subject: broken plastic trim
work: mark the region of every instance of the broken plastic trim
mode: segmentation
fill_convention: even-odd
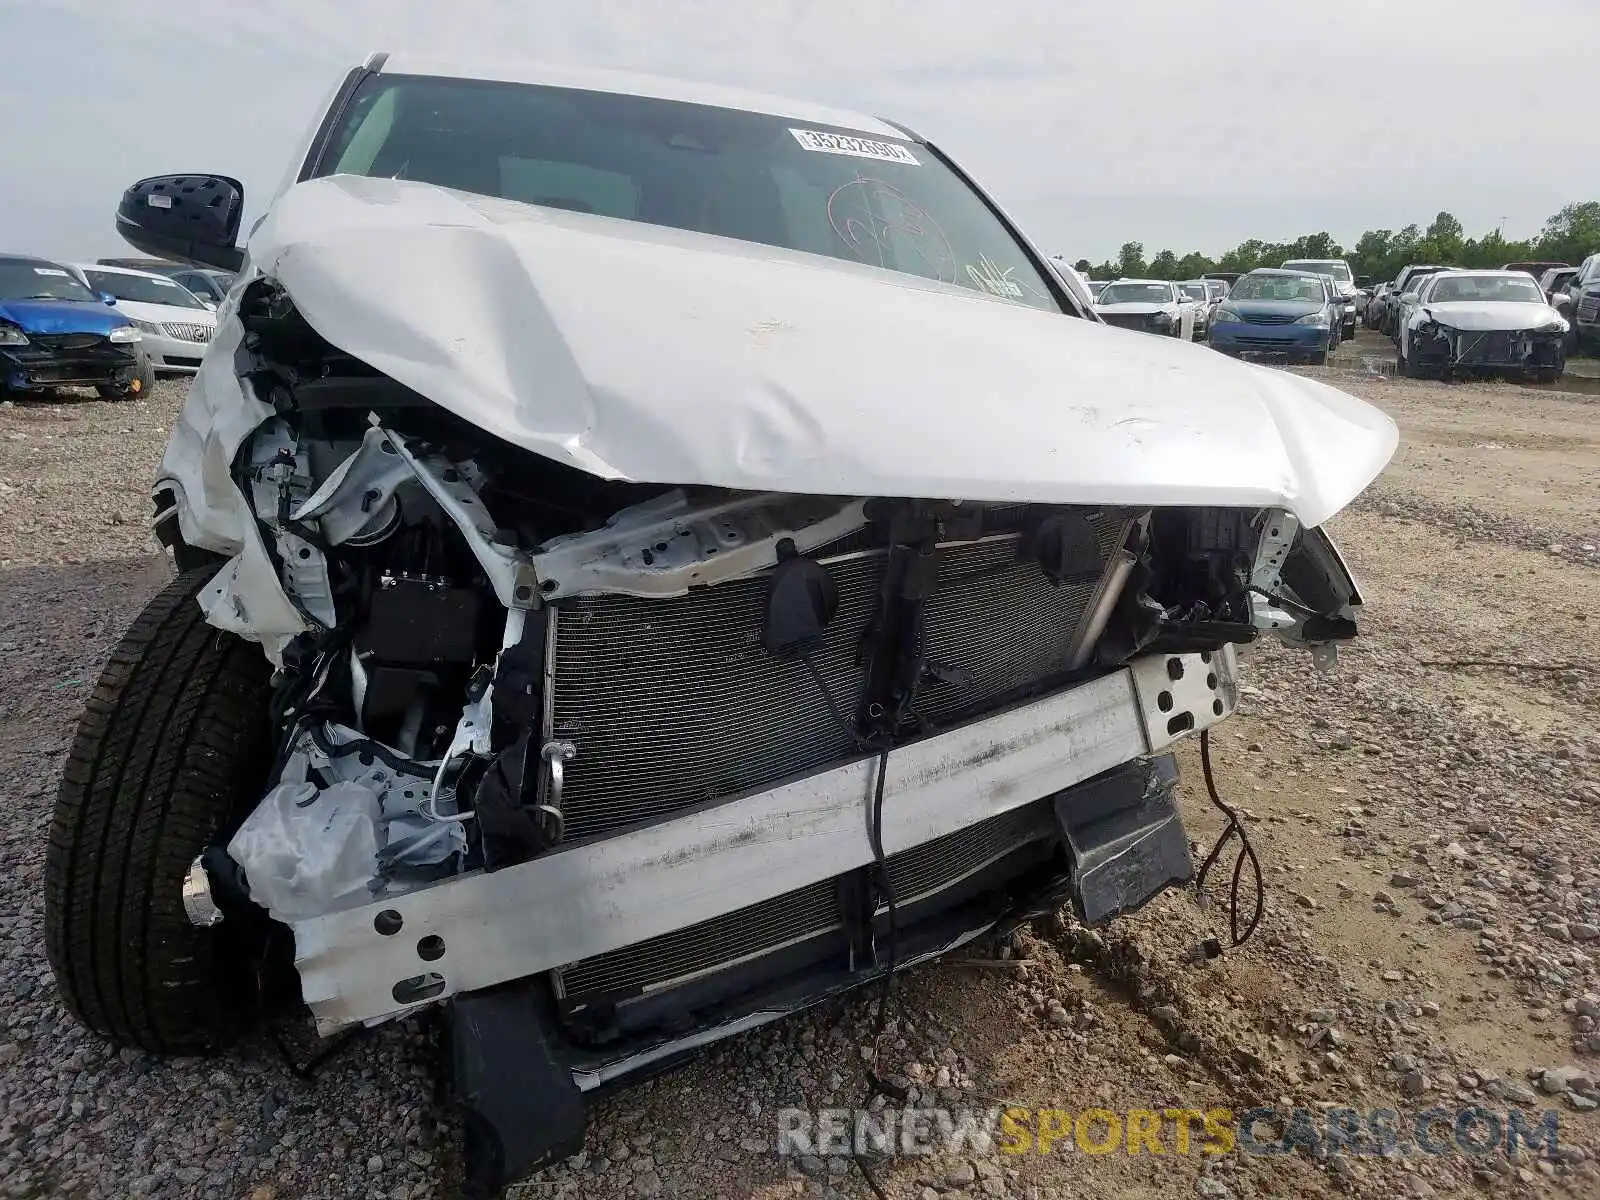
[[[1331,540],[1320,528],[1304,529],[1295,515],[1279,509],[1268,509],[1257,518],[1261,535],[1248,583],[1252,624],[1258,629],[1275,634],[1287,644],[1310,648],[1318,669],[1326,669],[1336,662],[1338,642],[1355,636],[1354,607],[1360,604],[1359,591]],[[1316,587],[1325,594],[1320,601],[1297,595],[1286,579],[1291,558],[1304,555],[1321,577]],[[1306,571],[1302,568],[1298,576],[1304,584]]]
[[[620,511],[602,529],[555,538],[531,558],[543,600],[594,592],[661,599],[685,594],[690,588],[751,575],[775,565],[779,543],[789,539],[797,553],[804,556],[865,526],[865,500],[775,493],[744,494],[696,504],[681,489]]]

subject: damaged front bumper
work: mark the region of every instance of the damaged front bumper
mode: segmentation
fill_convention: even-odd
[[[845,765],[629,832],[564,845],[534,860],[494,872],[475,872],[399,895],[292,922],[303,995],[324,1035],[353,1024],[391,1019],[422,1003],[552,970],[685,928],[865,867],[874,860],[867,827],[878,759],[865,757]],[[882,840],[886,855],[906,851],[1063,791],[1100,772],[1152,753],[1231,714],[1236,702],[1233,651],[1153,657],[1076,687],[894,750],[887,755],[882,811]],[[1092,881],[1091,915],[1103,917],[1128,905],[1115,903],[1115,886]]]
[[[1412,330],[1410,354],[1420,368],[1447,373],[1534,372],[1560,371],[1565,365],[1566,339],[1565,330],[1464,330],[1437,323],[1425,323]]]
[[[582,1147],[586,1098],[673,1065],[697,1048],[837,997],[881,977],[886,965],[879,954],[854,955],[836,941],[830,946],[790,946],[726,972],[733,977],[719,992],[702,992],[694,1032],[672,1037],[622,1039],[598,1048],[574,1044],[562,1031],[560,1017],[533,981],[459,995],[450,1005],[448,1028],[455,1088],[465,1111],[467,1183],[471,1194],[495,1194],[502,1185]],[[900,907],[894,934],[897,970],[924,963],[989,933],[1074,905],[1080,916],[1103,917],[1135,908],[1166,887],[1190,878],[1193,860],[1174,804],[1175,768],[1170,756],[1124,764],[1015,811],[1035,829],[1033,838],[1004,857],[980,864],[938,894]],[[874,946],[887,935],[885,913],[874,921]]]
[[[139,351],[131,345],[110,343],[101,334],[30,334],[27,345],[0,348],[0,387],[15,391],[27,391],[60,386],[105,386],[126,388],[139,374]]]
[[[1175,804],[1176,767],[1170,754],[1140,757],[1231,714],[1236,703],[1233,651],[1157,658],[1034,704],[901,749],[890,756],[883,815],[887,873],[901,894],[892,920],[883,906],[859,912],[873,855],[864,828],[875,760],[856,764],[637,834],[565,851],[505,872],[452,883],[455,901],[354,911],[308,928],[301,972],[344,989],[370,983],[372,1004],[387,1007],[384,987],[395,973],[433,965],[433,978],[463,987],[448,1009],[454,1086],[467,1118],[467,1168],[482,1195],[582,1146],[586,1097],[667,1068],[697,1049],[862,987],[890,970],[914,967],[994,931],[1071,905],[1081,921],[1097,925],[1192,877],[1191,849]],[[622,988],[584,1007],[603,1007],[604,1037],[573,1037],[573,1013],[536,978],[483,987],[484,983],[656,928],[671,929],[642,943],[658,962],[698,939],[733,938],[739,919],[802,910],[819,888],[834,912],[811,936],[788,938],[655,993]],[[943,878],[932,876],[932,864],[966,842]],[[447,947],[431,965],[416,962],[414,946]],[[687,1029],[657,1022],[664,1012],[694,1014]],[[1003,826],[1007,833],[980,852],[981,831]],[[678,929],[685,913],[713,914]],[[495,911],[518,914],[514,920],[485,921]]]

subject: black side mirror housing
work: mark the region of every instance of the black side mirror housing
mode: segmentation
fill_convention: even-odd
[[[220,175],[190,174],[151,177],[139,181],[126,190],[116,212],[116,228],[123,238],[139,250],[156,257],[196,263],[236,272],[243,263],[243,249],[236,245],[244,207],[244,188],[238,180]]]

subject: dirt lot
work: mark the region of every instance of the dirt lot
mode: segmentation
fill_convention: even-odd
[[[1191,953],[1200,938],[1225,931],[1225,910],[1176,893],[1097,935],[1062,925],[1027,930],[994,956],[926,966],[901,981],[889,1054],[924,1106],[1084,1110],[1247,1109],[1394,1110],[1402,1154],[1201,1152],[1202,1129],[1181,1153],[1171,1118],[1140,1152],[1084,1153],[1070,1133],[1048,1153],[1007,1154],[969,1144],[936,1157],[901,1157],[878,1171],[892,1197],[1026,1197],[1599,1195],[1600,970],[1600,397],[1516,386],[1419,384],[1372,374],[1360,355],[1385,356],[1367,334],[1338,368],[1308,371],[1380,404],[1403,425],[1403,447],[1381,482],[1332,527],[1369,597],[1362,635],[1331,675],[1316,675],[1306,657],[1264,644],[1247,655],[1244,711],[1214,739],[1221,794],[1243,807],[1269,886],[1266,919],[1249,945],[1206,963]],[[40,945],[42,848],[61,755],[101,659],[165,571],[144,534],[145,489],[181,389],[167,385],[138,405],[74,400],[0,408],[0,787],[11,809],[0,845],[0,1196],[443,1196],[449,1156],[439,1137],[423,1028],[386,1028],[336,1059],[312,1085],[294,1080],[263,1038],[218,1061],[154,1062],[83,1036],[58,1007]],[[582,1159],[554,1170],[523,1194],[583,1197],[869,1195],[847,1160],[775,1156],[779,1109],[856,1104],[867,1001],[791,1020],[721,1045],[691,1066],[600,1103]],[[1451,1144],[1450,1119],[1470,1107],[1559,1113],[1558,1152],[1468,1154]],[[1186,756],[1186,820],[1203,848],[1220,831],[1191,750]],[[1450,1114],[1434,1129],[1448,1153],[1418,1153],[1412,1118],[1432,1108]]]

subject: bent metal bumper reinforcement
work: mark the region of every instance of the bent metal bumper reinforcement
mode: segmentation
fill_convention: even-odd
[[[867,826],[877,759],[863,758],[764,790],[674,815],[669,819],[562,847],[531,861],[493,873],[476,873],[292,924],[303,994],[324,1036],[356,1023],[377,1023],[447,995],[486,988],[628,946],[842,874],[873,861]],[[882,811],[882,843],[891,855],[1036,801],[1214,724],[1230,714],[1237,704],[1236,665],[1231,646],[1215,653],[1152,656],[1102,677],[898,748],[888,755]]]

